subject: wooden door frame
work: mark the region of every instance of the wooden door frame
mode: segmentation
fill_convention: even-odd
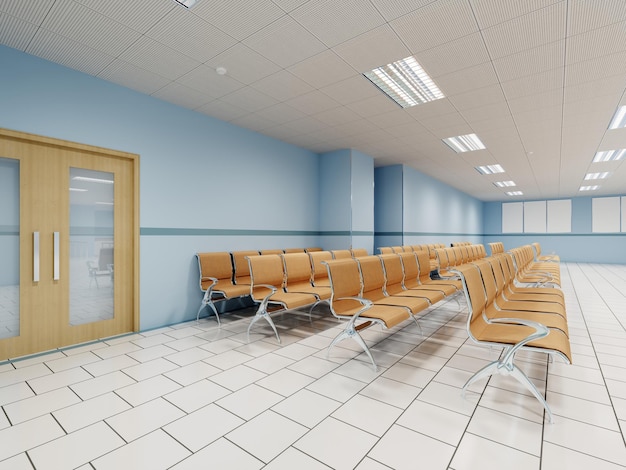
[[[132,327],[134,332],[139,331],[140,320],[139,305],[140,294],[139,271],[140,244],[139,209],[139,155],[127,152],[100,147],[18,131],[0,128],[0,140],[19,142],[83,152],[96,156],[123,159],[132,162],[133,172],[133,202],[132,227],[133,231],[132,238],[133,254],[132,261],[133,267],[132,280],[133,298]]]

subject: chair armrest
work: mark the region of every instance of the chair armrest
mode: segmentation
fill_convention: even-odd
[[[372,301],[361,297],[356,297],[350,296],[346,297],[335,298],[334,300],[340,301],[341,300],[353,300],[358,302],[362,304],[363,308],[352,315],[352,319],[348,322],[353,325],[362,313],[368,310],[374,305]]]
[[[266,284],[255,284],[251,286],[251,292],[253,295],[255,288],[260,287],[262,287],[270,290],[270,293],[265,296],[261,301],[262,304],[266,304],[269,300],[269,299],[273,294],[277,292],[278,289],[275,286]]]
[[[548,336],[549,332],[549,328],[542,324],[531,320],[516,318],[487,318],[483,312],[483,316],[488,323],[495,324],[503,324],[525,326],[535,329],[535,332],[529,335],[515,344],[510,350],[508,350],[501,362],[506,365],[512,365],[512,359],[517,351],[528,343]]]

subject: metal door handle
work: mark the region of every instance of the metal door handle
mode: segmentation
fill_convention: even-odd
[[[39,273],[40,261],[39,256],[40,258],[39,235],[38,231],[33,233],[33,282],[39,282],[40,278]]]
[[[60,256],[59,252],[60,246],[60,239],[59,232],[53,232],[53,280],[58,281],[60,278]]]

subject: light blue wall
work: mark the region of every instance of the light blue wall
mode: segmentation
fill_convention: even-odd
[[[0,46],[0,127],[140,154],[140,247],[141,329],[147,329],[195,317],[200,300],[195,252],[204,251],[295,247],[319,245],[319,155],[291,145],[170,104],[133,91],[5,47]]]
[[[364,248],[372,255],[374,248],[374,163],[372,157],[355,150],[351,150],[351,204],[352,208],[351,247],[356,248]]]
[[[482,243],[483,213],[483,203],[456,189],[424,175],[416,170],[406,166],[394,166],[376,169],[376,206],[375,210],[376,228],[376,247],[395,245],[409,245],[429,243],[442,243],[447,244],[460,241],[469,241],[475,243]],[[398,190],[401,190],[401,204],[398,203]],[[398,220],[398,210],[401,210],[401,224]]]
[[[320,239],[321,247],[326,250],[337,249],[350,249],[350,233],[352,224],[351,203],[351,173],[350,150],[344,149],[321,154],[319,162],[320,167],[319,192],[319,215],[321,235]]]
[[[485,244],[496,241],[501,241],[507,249],[539,241],[543,254],[555,253],[559,255],[562,261],[579,262],[618,263],[626,263],[626,233],[616,233],[606,234],[592,233],[592,198],[588,197],[572,198],[572,232],[559,234],[502,234],[502,202],[496,202],[484,203],[484,223],[483,227]]]

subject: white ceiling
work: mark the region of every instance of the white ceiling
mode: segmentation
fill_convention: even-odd
[[[621,162],[591,163],[596,151],[626,148],[626,129],[606,130],[618,105],[626,103],[626,0],[200,0],[190,11],[171,0],[0,0],[0,43],[138,91],[317,152],[351,147],[374,157],[376,166],[403,163],[484,201],[563,198],[584,195],[626,194],[626,166]],[[447,98],[403,110],[374,87],[361,73],[413,54]],[[440,139],[475,132],[488,149],[456,155]],[[586,172],[613,171],[597,192],[579,193]],[[491,182],[512,179],[525,196],[511,199]],[[506,174],[483,176],[473,167],[497,163],[504,167]],[[217,75],[215,68],[226,67],[227,75]]]

